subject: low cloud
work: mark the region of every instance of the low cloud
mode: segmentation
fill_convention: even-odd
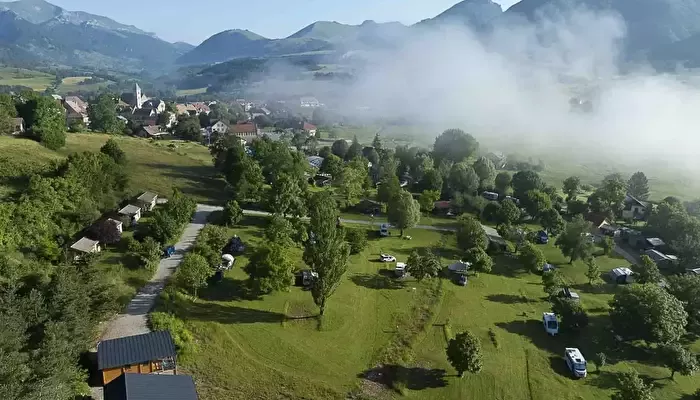
[[[479,38],[465,28],[455,26],[435,28],[417,33],[398,50],[371,54],[367,65],[350,90],[345,89],[342,97],[345,110],[360,105],[369,107],[377,117],[401,118],[435,127],[434,135],[446,127],[460,127],[491,143],[506,140],[533,147],[568,147],[575,153],[607,153],[635,161],[649,157],[662,158],[671,163],[695,164],[696,155],[700,152],[700,140],[696,131],[700,125],[700,92],[684,76],[655,73],[645,65],[622,65],[621,49],[625,36],[625,25],[618,16],[577,9],[565,15],[557,15],[536,25],[515,21],[497,29],[486,37]],[[570,99],[578,95],[591,100],[594,108],[591,113],[571,112]],[[623,66],[626,74],[619,74]]]

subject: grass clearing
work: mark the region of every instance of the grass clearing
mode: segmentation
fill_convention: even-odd
[[[113,83],[112,81],[106,80],[100,82],[92,83],[83,83],[87,80],[93,78],[90,76],[75,76],[73,77],[69,77],[63,78],[61,83],[57,89],[57,92],[61,94],[77,92],[94,92],[109,85]]]
[[[6,85],[11,86],[18,85],[25,86],[37,91],[43,91],[52,84],[55,79],[55,76],[41,72],[20,68],[0,67],[0,85]]]
[[[3,181],[0,185],[0,194],[8,194],[20,187],[21,182],[14,182],[26,173],[39,172],[54,160],[59,160],[75,152],[90,151],[98,151],[109,138],[113,138],[126,153],[128,158],[127,170],[130,177],[130,190],[134,193],[149,190],[165,196],[169,196],[175,186],[200,202],[213,203],[222,203],[228,198],[225,182],[219,178],[213,166],[211,157],[206,147],[195,143],[180,141],[155,141],[124,136],[89,133],[75,134],[68,133],[66,146],[57,152],[46,149],[38,143],[28,139],[9,137],[0,137],[0,175]]]
[[[186,324],[200,345],[201,350],[182,359],[181,367],[196,377],[202,400],[238,398],[341,399],[352,393],[375,399],[402,397],[426,399],[594,399],[607,398],[614,390],[617,374],[632,367],[657,386],[653,394],[660,400],[675,400],[698,389],[693,377],[677,377],[674,383],[667,379],[669,370],[654,365],[647,350],[626,345],[612,349],[607,313],[608,304],[618,287],[611,284],[590,287],[585,276],[586,265],[579,261],[571,265],[553,244],[541,245],[550,263],[558,265],[578,293],[591,318],[591,326],[581,336],[564,333],[554,338],[548,337],[541,326],[541,313],[550,309],[544,297],[540,276],[523,271],[517,261],[507,256],[497,256],[494,273],[470,276],[468,287],[458,286],[447,279],[418,283],[410,279],[398,281],[391,278],[391,266],[375,261],[380,253],[390,253],[403,262],[413,248],[440,246],[443,263],[447,264],[459,257],[452,235],[418,229],[408,230],[413,240],[403,240],[397,237],[371,240],[363,254],[352,256],[348,272],[329,304],[322,325],[315,317],[318,311],[309,293],[297,288],[256,299],[242,298],[245,274],[242,270],[248,259],[240,256],[233,270],[227,272],[224,281],[206,290],[196,302],[182,294],[169,306]],[[468,328],[481,339],[484,353],[484,370],[479,374],[458,379],[445,357],[446,339]],[[563,348],[578,345],[589,360],[589,378],[572,380],[564,367]],[[264,219],[248,218],[228,233],[240,235],[252,247],[261,243]],[[622,258],[602,256],[596,259],[603,273],[626,263]],[[598,375],[590,359],[604,347],[610,363]],[[302,267],[301,250],[297,248],[298,266]],[[604,338],[600,344],[593,344],[592,337]]]

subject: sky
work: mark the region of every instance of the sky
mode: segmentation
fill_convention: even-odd
[[[145,31],[156,33],[161,38],[172,42],[183,41],[196,45],[217,32],[232,29],[247,29],[269,38],[278,38],[288,36],[316,21],[325,20],[351,24],[359,24],[366,20],[374,20],[378,22],[397,21],[407,24],[412,24],[423,19],[434,17],[458,2],[454,0],[263,0],[256,1],[242,0],[210,0],[200,3],[183,0],[169,0],[166,7],[161,1],[121,0],[117,2],[88,0],[48,0],[52,3],[72,11],[83,11],[111,18],[121,23],[135,26]],[[503,7],[507,8],[518,0],[494,0]]]

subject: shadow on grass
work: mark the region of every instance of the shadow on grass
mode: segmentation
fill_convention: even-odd
[[[244,280],[237,280],[229,278],[225,278],[217,283],[212,279],[210,279],[209,285],[198,293],[201,299],[209,301],[223,301],[246,300],[254,300],[260,298],[249,290]]]
[[[224,324],[272,323],[280,323],[285,320],[285,315],[280,313],[234,306],[226,306],[215,303],[202,303],[198,302],[189,304],[186,310],[181,310],[177,313],[185,318],[206,321],[216,322]]]
[[[533,303],[538,301],[536,300],[530,299],[525,296],[521,295],[503,294],[498,294],[494,295],[490,295],[486,296],[487,300],[494,302],[506,304],[514,304]]]
[[[550,356],[549,358],[550,362],[550,366],[553,371],[561,376],[566,377],[564,378],[574,379],[574,378],[565,361],[562,356]]]
[[[516,277],[523,274],[527,272],[520,263],[514,256],[503,254],[493,256],[494,265],[491,274],[503,276],[508,277]]]
[[[576,284],[569,287],[576,292],[596,294],[615,294],[614,286],[607,284],[591,285],[587,283],[581,284]]]
[[[381,269],[378,274],[359,274],[351,276],[350,280],[357,285],[363,287],[370,289],[387,289],[396,290],[405,288],[405,284],[402,280],[394,278],[394,272],[386,269]]]
[[[149,168],[164,170],[163,175],[176,180],[184,181],[187,183],[179,186],[180,190],[185,194],[201,198],[208,199],[212,202],[219,203],[223,203],[230,198],[227,188],[226,182],[217,175],[216,169],[212,166],[201,165],[187,166],[180,166],[162,163],[149,163],[144,165]]]
[[[500,328],[505,330],[505,331],[523,336],[530,340],[534,345],[541,349],[549,352],[555,354],[563,353],[563,346],[558,340],[547,335],[543,328],[542,321],[531,319],[526,321],[518,320],[505,323],[501,323],[495,324]],[[558,358],[563,364],[563,359],[559,356]]]
[[[585,383],[588,385],[594,386],[603,389],[613,389],[619,387],[619,378],[620,374],[615,372],[606,371],[602,371],[598,372],[592,371],[594,372],[589,372],[589,376]]]
[[[432,369],[417,367],[407,367],[396,365],[385,365],[359,373],[358,377],[383,385],[398,392],[404,388],[412,390],[421,390],[431,388],[439,388],[447,386],[446,371],[442,369]]]

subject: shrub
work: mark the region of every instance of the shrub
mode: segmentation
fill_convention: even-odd
[[[363,251],[366,247],[368,243],[368,234],[367,230],[363,229],[356,229],[348,228],[345,232],[345,238],[350,246],[351,254],[357,254]]]
[[[193,336],[189,330],[185,326],[184,322],[172,314],[161,312],[154,312],[149,315],[149,322],[153,331],[169,331],[173,338],[177,350],[180,355],[195,351],[195,344]]]

